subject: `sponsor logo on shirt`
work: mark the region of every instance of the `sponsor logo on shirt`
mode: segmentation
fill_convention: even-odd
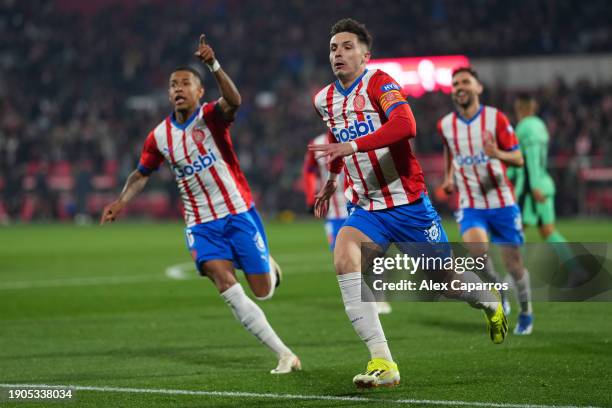
[[[192,163],[182,166],[177,165],[173,166],[173,170],[178,180],[185,177],[190,176],[196,173],[199,173],[206,169],[211,168],[217,160],[216,156],[212,152],[208,152],[210,153],[204,155],[200,154]]]
[[[355,120],[346,128],[341,129],[333,128],[331,130],[336,139],[339,143],[351,141],[369,134],[375,131],[374,125],[370,115],[366,115],[366,121],[359,121]]]
[[[386,92],[394,90],[401,90],[400,86],[396,84],[392,83],[388,83],[381,86],[381,90],[382,92]]]
[[[480,151],[480,153],[476,155],[472,156],[468,156],[460,155],[455,156],[455,160],[458,166],[470,166],[475,165],[486,164],[491,159],[483,152],[485,151]]]

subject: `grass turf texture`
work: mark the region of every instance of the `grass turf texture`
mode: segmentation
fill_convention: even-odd
[[[536,303],[535,334],[523,338],[510,335],[505,344],[495,347],[486,336],[483,314],[461,303],[393,303],[394,313],[381,318],[395,358],[400,367],[402,382],[399,388],[356,391],[350,379],[364,369],[369,355],[346,318],[320,222],[267,225],[273,254],[285,269],[285,281],[272,300],[261,304],[270,322],[287,344],[300,355],[305,371],[284,376],[272,376],[267,372],[277,364],[273,355],[240,327],[207,279],[172,280],[164,277],[165,267],[189,261],[180,224],[141,224],[121,223],[107,227],[80,228],[67,225],[24,225],[0,229],[0,383],[69,384],[94,386],[366,397],[386,400],[417,399],[473,401],[497,403],[612,406],[612,369],[612,303]],[[76,391],[76,406],[193,407],[197,406],[320,407],[336,406],[371,407],[373,402],[302,400],[236,397],[111,393]],[[609,221],[561,221],[560,230],[572,241],[611,242]],[[41,283],[41,287],[6,288],[16,282]],[[43,406],[43,403],[10,403],[4,400],[0,406]],[[452,222],[445,225],[451,239],[457,239],[457,228]],[[528,231],[528,240],[537,241],[535,230]],[[97,277],[115,277],[126,281],[112,282]],[[517,313],[509,318],[513,328]],[[51,406],[71,405],[58,402]]]

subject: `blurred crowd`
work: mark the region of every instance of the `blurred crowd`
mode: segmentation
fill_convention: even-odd
[[[612,8],[607,1],[529,1],[475,0],[467,3],[449,0],[383,2],[327,0],[251,1],[225,0],[200,2],[193,0],[122,2],[109,0],[71,1],[34,1],[0,0],[0,193],[2,210],[12,218],[63,218],[94,213],[119,190],[127,174],[135,167],[145,135],[171,110],[166,95],[168,73],[176,66],[195,62],[192,57],[200,32],[204,32],[223,66],[237,84],[244,100],[232,132],[240,161],[263,211],[304,210],[303,198],[299,191],[301,163],[307,142],[325,129],[312,108],[311,95],[333,79],[327,60],[328,28],[339,18],[351,16],[366,23],[374,36],[374,57],[384,57],[462,53],[470,57],[583,53],[612,50]],[[609,158],[612,127],[612,85],[600,86],[585,81],[570,86],[559,80],[535,91],[552,135],[551,154],[568,161],[576,156]],[[426,158],[441,151],[440,139],[435,135],[435,120],[451,108],[449,95],[430,94],[418,100],[410,100],[417,119],[419,135],[414,142],[416,150]],[[511,113],[514,90],[488,89],[484,100]],[[165,191],[172,208],[177,194],[168,171],[162,171],[152,187]],[[207,100],[218,96],[213,79],[206,77]],[[575,204],[568,204],[567,212],[575,211]]]

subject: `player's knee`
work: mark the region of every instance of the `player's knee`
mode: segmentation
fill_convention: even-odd
[[[362,258],[368,260],[371,256],[370,252],[375,251],[372,253],[380,251],[377,246],[375,250],[366,250],[362,254],[362,243],[368,239],[363,233],[351,227],[341,229],[336,239],[334,251],[334,263],[335,269],[338,275],[354,272],[360,272]]]
[[[221,293],[225,291],[237,283],[236,279],[231,271],[224,271],[207,269],[203,269],[203,271],[206,275],[212,281],[219,292]]]
[[[354,256],[351,251],[344,250],[341,248],[336,247],[334,254],[334,266],[337,274],[344,274],[359,271],[361,270],[361,266],[359,262],[360,258]]]
[[[547,239],[550,236],[555,232],[555,229],[554,224],[545,224],[540,227],[540,233],[543,239]]]
[[[262,283],[262,284],[255,287],[252,287],[253,294],[255,295],[257,299],[262,301],[269,300],[271,297],[271,287],[270,283]]]
[[[464,244],[466,248],[471,256],[474,257],[482,257],[487,253],[489,248],[488,243],[484,242],[467,242]]]
[[[520,279],[524,272],[524,268],[519,248],[517,246],[516,248],[512,247],[513,248],[504,248],[504,256],[503,256],[505,267],[509,274],[513,276],[516,279]]]
[[[255,274],[247,275],[247,279],[252,292],[257,299],[261,301],[267,300],[271,299],[274,292],[272,285],[271,275],[268,273],[264,274]]]

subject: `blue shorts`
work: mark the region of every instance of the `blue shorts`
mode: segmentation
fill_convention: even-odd
[[[349,205],[349,217],[344,225],[356,228],[367,236],[385,251],[391,243],[404,242],[429,243],[445,243],[449,241],[441,223],[440,217],[432,205],[427,195],[422,194],[420,201],[414,203],[376,211],[367,211],[360,207]]]
[[[202,272],[202,263],[211,260],[227,260],[232,261],[237,269],[241,269],[248,274],[259,274],[268,273],[270,269],[267,240],[261,219],[254,206],[249,211],[234,215],[229,215],[224,218],[196,225],[185,230],[187,245],[196,264],[198,271]]]
[[[499,244],[507,244],[522,245],[524,241],[520,209],[516,204],[502,208],[488,209],[482,209],[466,208],[458,210],[455,215],[460,227],[460,232],[462,236],[470,228],[480,228],[485,230],[491,237],[491,242]]]
[[[347,218],[339,218],[337,219],[328,219],[325,224],[325,229],[330,249],[332,251],[334,250],[336,238],[340,230],[344,224]]]

